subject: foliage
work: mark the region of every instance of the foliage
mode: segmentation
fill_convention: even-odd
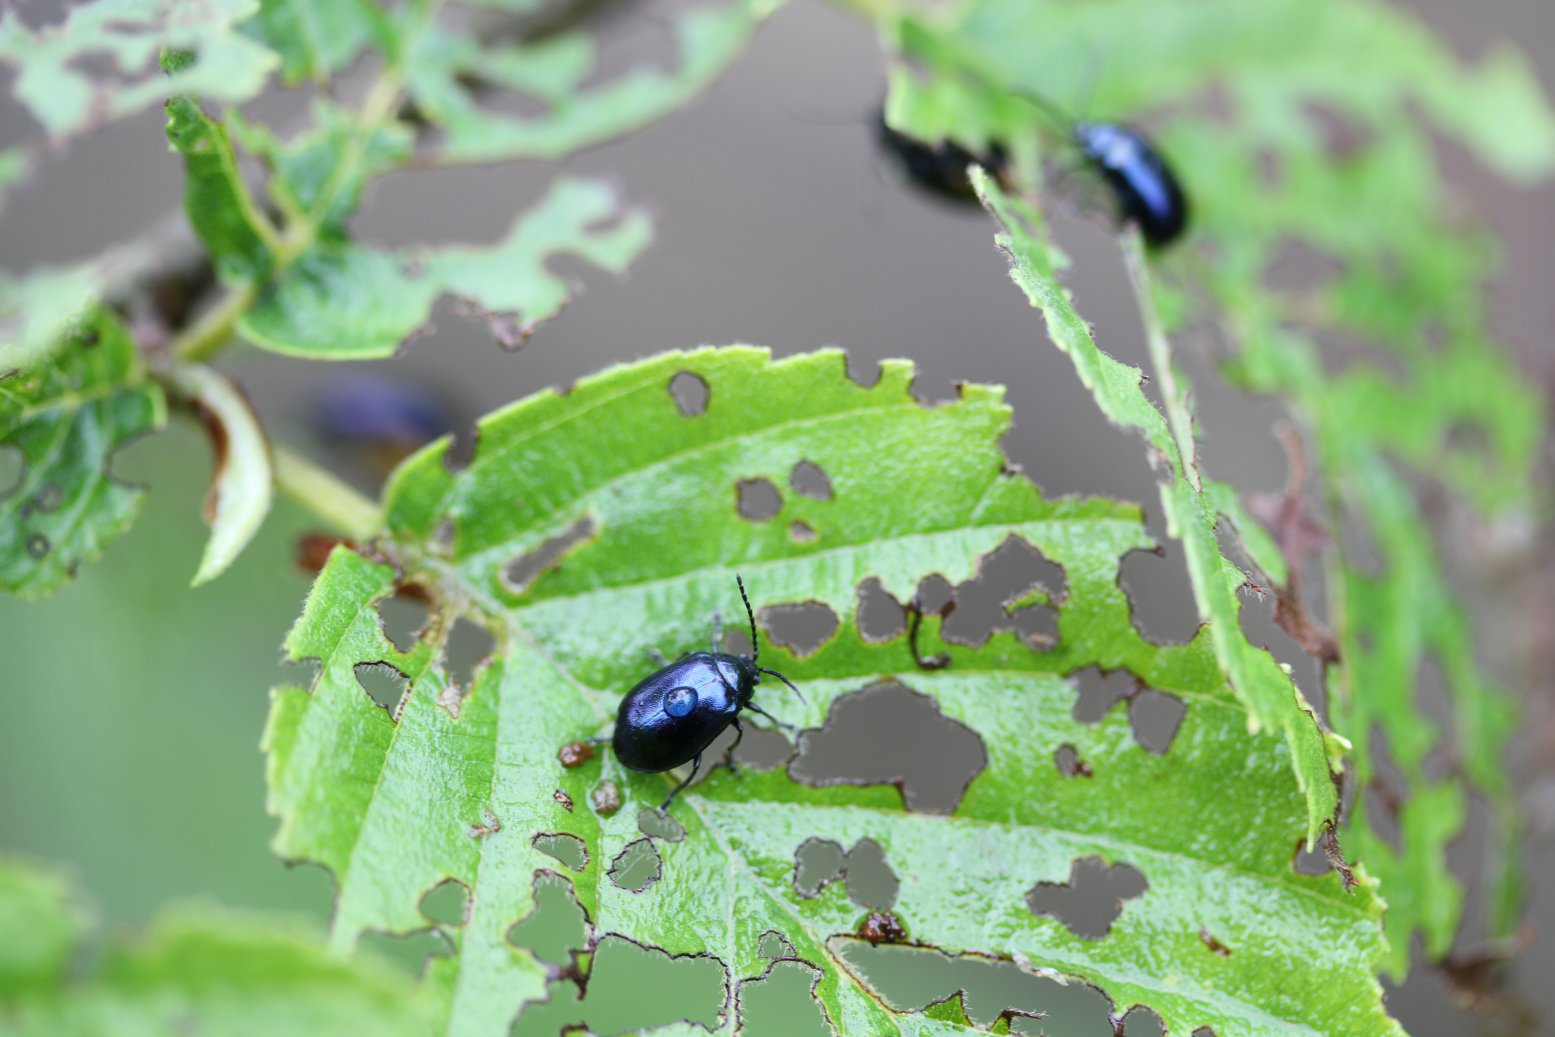
[[[212,1032],[248,1037],[303,1033],[417,1035],[433,1032],[411,987],[385,962],[365,956],[351,964],[333,960],[292,921],[188,907],[167,912],[141,941],[111,948],[85,977],[71,966],[87,937],[87,916],[73,890],[55,873],[35,865],[0,857],[0,929],[8,935],[0,960],[0,1022],[6,1034],[96,1037]]]
[[[0,379],[0,443],[20,453],[23,467],[16,484],[0,500],[0,588],[30,596],[48,592],[67,579],[81,563],[96,558],[133,520],[144,490],[118,482],[111,473],[112,454],[131,439],[161,427],[167,406],[159,386],[149,381],[135,347],[119,321],[100,312],[74,329],[56,363]]]
[[[279,854],[325,863],[340,883],[333,942],[348,948],[364,930],[406,932],[428,925],[420,900],[450,878],[470,891],[466,920],[451,932],[458,951],[433,963],[432,985],[445,996],[449,1033],[489,1033],[546,990],[548,966],[513,930],[534,908],[538,885],[564,874],[592,929],[579,954],[615,933],[673,954],[713,955],[731,985],[762,976],[761,934],[778,931],[819,974],[819,1003],[839,1033],[917,1033],[913,1007],[888,1008],[847,959],[860,912],[839,890],[808,900],[795,887],[795,853],[806,838],[878,842],[902,884],[893,908],[919,943],[948,952],[1024,957],[1099,987],[1119,1006],[1150,1004],[1173,1031],[1252,1032],[1264,1018],[1292,1019],[1302,1033],[1392,1032],[1369,973],[1384,947],[1370,884],[1348,894],[1339,875],[1301,876],[1292,869],[1308,813],[1281,742],[1246,738],[1249,713],[1220,677],[1208,630],[1188,645],[1155,645],[1140,637],[1116,578],[1123,553],[1150,546],[1136,509],[1097,499],[1047,500],[1007,466],[996,444],[1009,419],[995,389],[967,385],[957,402],[927,409],[910,396],[911,367],[893,362],[869,390],[849,381],[837,351],[771,362],[761,350],[733,348],[665,355],[519,402],[482,420],[476,453],[459,473],[445,467],[446,440],[407,461],[391,481],[384,506],[395,568],[337,549],[286,644],[289,656],[321,663],[313,688],[278,690],[266,739]],[[674,777],[626,773],[610,755],[569,771],[557,750],[605,730],[622,690],[642,675],[644,647],[700,645],[711,613],[730,606],[734,571],[743,572],[764,621],[779,604],[823,603],[839,621],[834,635],[804,659],[768,642],[761,657],[802,684],[810,705],[763,696],[767,708],[804,727],[799,757],[849,703],[891,681],[930,697],[951,731],[975,733],[987,758],[952,815],[906,810],[888,775],[820,789],[775,773],[709,778],[672,811],[684,835],[652,840],[660,877],[641,894],[606,875]],[[861,583],[872,577],[901,602],[931,573],[966,582],[1014,538],[1063,567],[1065,585],[1033,591],[1057,615],[1058,643],[1041,651],[1007,633],[974,650],[948,643],[949,668],[920,673],[901,633],[883,643],[861,637],[854,616]],[[1024,903],[1036,883],[1066,883],[1075,860],[1092,855],[1139,869],[1150,887],[1101,940],[1084,939]],[[1188,706],[1173,747],[1161,758],[1137,744],[1120,709],[1095,725],[1074,720],[1075,687],[1062,676],[1089,665],[1122,670]],[[736,511],[737,483],[762,477],[780,486],[802,460],[820,466],[834,490],[825,502],[790,493],[774,518],[754,523]],[[385,639],[376,610],[399,582],[428,587],[436,600],[423,638],[403,652]],[[471,688],[454,687],[440,657],[455,615],[475,615],[498,641]],[[509,566],[584,522],[588,532],[526,586],[512,584]],[[391,666],[409,681],[393,712],[376,706],[356,678],[360,666]],[[709,389],[705,413],[683,416],[669,386],[689,372]],[[582,841],[587,864],[572,874],[539,844],[552,835]],[[625,806],[602,817],[590,796],[605,781],[619,786]],[[1091,776],[1066,776],[1053,760],[1063,743],[1079,753]],[[1229,958],[1208,950],[1202,932],[1237,950]],[[1151,970],[1163,952],[1174,961],[1174,978]]]
[[[1430,134],[1442,134],[1506,177],[1533,179],[1555,168],[1555,121],[1525,59],[1503,49],[1468,67],[1406,16],[1380,3],[969,0],[952,6],[851,0],[877,22],[891,60],[885,120],[903,133],[1012,157],[1000,184],[975,175],[1016,279],[1106,416],[1142,434],[1158,471],[1168,534],[1181,540],[1202,627],[1188,644],[1154,644],[1135,629],[1118,577],[1124,555],[1153,546],[1136,506],[1095,498],[1048,499],[1007,464],[997,445],[1010,420],[997,389],[972,385],[941,407],[912,399],[910,364],[890,362],[873,388],[851,382],[836,351],[776,361],[749,346],[661,355],[488,414],[462,468],[442,440],[401,464],[375,503],[271,440],[237,386],[206,362],[233,340],[311,361],[386,358],[423,333],[445,297],[514,349],[571,301],[558,256],[620,274],[648,247],[651,217],[608,184],[559,175],[539,198],[492,217],[495,242],[384,247],[361,241],[352,222],[382,176],[468,163],[561,158],[643,127],[690,100],[728,66],[780,0],[711,0],[672,13],[669,62],[620,62],[588,15],[532,0],[379,4],[361,0],[90,0],[47,27],[0,12],[0,63],[46,140],[0,151],[0,188],[12,187],[69,138],[162,101],[200,257],[169,262],[157,240],[0,278],[0,452],[20,458],[16,484],[0,487],[0,587],[27,597],[51,592],[131,524],[145,492],[113,477],[114,453],[176,412],[201,419],[217,455],[198,585],[226,571],[265,521],[277,485],[351,539],[330,556],[285,647],[319,666],[310,686],[277,688],[264,740],[278,854],[327,866],[339,886],[331,950],[352,951],[363,933],[439,929],[450,945],[415,988],[371,960],[337,958],[274,923],[186,911],[81,973],[85,916],[64,882],[40,869],[0,861],[0,1019],[26,1033],[217,1031],[502,1034],[518,1014],[520,1027],[738,1031],[750,1006],[794,983],[818,1027],[851,1034],[1008,1032],[1013,1007],[887,989],[880,954],[950,974],[975,962],[1102,992],[1115,1023],[1132,1004],[1149,1006],[1173,1033],[1392,1034],[1376,973],[1402,975],[1416,934],[1434,958],[1448,952],[1465,910],[1445,857],[1475,793],[1493,802],[1491,928],[1506,934],[1517,912],[1516,818],[1501,761],[1513,711],[1482,671],[1417,491],[1444,486],[1490,523],[1527,514],[1542,423],[1539,401],[1490,342],[1480,290],[1493,265],[1490,243],[1451,220]],[[784,770],[710,774],[661,819],[649,811],[677,776],[630,774],[604,749],[563,767],[561,746],[607,736],[619,695],[645,673],[644,649],[702,646],[713,613],[734,614],[733,574],[746,576],[765,633],[761,657],[801,683],[807,702],[763,688],[761,704],[800,729]],[[1073,164],[1066,104],[1090,92],[1084,117],[1150,119],[1193,197],[1192,239],[1148,257],[1124,234],[1161,407],[1137,370],[1105,354],[1056,277],[1065,263],[1044,228],[1045,166]],[[1301,424],[1319,483],[1296,445],[1286,495],[1262,510],[1201,470],[1190,387],[1167,337],[1207,331],[1225,346],[1219,370],[1238,387],[1279,397]],[[893,695],[940,724],[934,745],[896,745],[899,771],[817,779],[809,763],[861,702]],[[969,595],[1013,556],[1046,558],[1062,573],[1004,599],[998,632],[971,646],[918,604],[925,579],[943,577]],[[1241,628],[1242,592],[1272,590],[1279,622],[1324,665],[1326,718]],[[1045,892],[1077,886],[1089,861],[1144,880],[1103,933],[1086,933],[1040,906]],[[811,890],[801,881],[803,846],[814,841],[882,854],[897,883],[878,903],[842,872]],[[953,802],[924,802],[910,764],[953,743],[974,747],[980,761]],[[242,107],[274,81],[315,90],[305,127],[283,135]],[[598,991],[631,960],[685,993],[686,1004],[616,1003]],[[486,628],[495,648],[466,686],[451,674],[448,642],[460,621]],[[379,609],[400,594],[430,600],[429,622],[402,648],[385,635]],[[1135,683],[1097,722],[1076,719],[1077,689],[1099,670]],[[803,653],[772,634],[785,606],[828,614],[832,633]],[[1304,874],[1294,855],[1339,823],[1355,869]],[[1186,710],[1167,747],[1146,744],[1135,715],[1153,698]],[[1417,685],[1439,670],[1455,721],[1451,733],[1420,724]],[[861,629],[866,594],[894,601],[903,622],[884,636]],[[385,666],[405,680],[394,708],[377,706],[361,677]],[[740,495],[759,482],[782,491],[776,516],[748,518]],[[188,282],[184,312],[147,308],[156,278]],[[1326,629],[1302,593],[1318,558],[1332,603]],[[1017,636],[1016,622],[1039,611],[1057,624],[1051,644]],[[1295,285],[1279,280],[1292,255],[1332,267]],[[1367,791],[1399,817],[1398,847],[1382,837]],[[438,917],[426,898],[450,883],[465,910]],[[826,472],[826,495],[798,485],[804,462]],[[673,387],[689,378],[708,398],[689,408]],[[1355,792],[1341,819],[1338,776]]]
[[[1159,139],[1189,183],[1195,209],[1194,255],[1164,258],[1157,305],[1180,323],[1213,324],[1229,341],[1226,376],[1251,390],[1279,395],[1301,421],[1315,450],[1324,506],[1311,515],[1296,493],[1276,534],[1290,555],[1287,567],[1249,553],[1298,641],[1333,663],[1326,671],[1331,724],[1355,743],[1346,780],[1396,806],[1402,842],[1397,851],[1378,832],[1359,793],[1347,823],[1346,845],[1389,889],[1392,974],[1403,975],[1412,932],[1421,931],[1433,956],[1446,954],[1461,917],[1462,888],[1446,866],[1446,846],[1462,829],[1470,790],[1491,798],[1498,826],[1486,852],[1497,874],[1488,885],[1493,931],[1508,934],[1516,913],[1516,813],[1500,762],[1512,722],[1510,704],[1477,668],[1467,619],[1444,577],[1410,479],[1440,480],[1492,519],[1527,508],[1541,426],[1538,399],[1489,340],[1480,292],[1489,272],[1487,248],[1476,234],[1448,222],[1430,129],[1448,133],[1503,175],[1530,179],[1555,168],[1555,122],[1525,59],[1505,49],[1466,69],[1410,19],[1379,5],[1284,3],[1252,10],[1229,3],[1172,6],[1116,0],[1090,6],[978,0],[940,23],[904,20],[893,28],[904,57],[930,66],[927,82],[899,72],[888,111],[901,127],[932,139],[949,134],[973,146],[1005,134],[1051,134],[1051,115],[1026,99],[1075,97],[1088,75],[1086,54],[1128,53],[1128,75],[1110,72],[1097,80],[1091,118],[1160,109]],[[1306,617],[1299,581],[1314,547],[1300,533],[1319,517],[1338,543],[1325,557],[1337,628],[1330,642]],[[1452,735],[1421,725],[1417,691],[1435,661],[1444,677],[1456,727]],[[1334,271],[1313,284],[1282,287],[1269,280],[1291,257],[1293,242],[1313,251]],[[1367,343],[1393,355],[1392,364],[1370,352],[1331,361],[1334,341]],[[1426,757],[1453,742],[1456,762],[1445,777],[1427,776]],[[1176,430],[1189,425],[1185,391],[1165,393]],[[1390,748],[1405,787],[1388,788],[1377,761]],[[1212,613],[1221,587],[1196,577],[1201,612]],[[1104,411],[1119,419],[1105,385],[1092,387]],[[1233,113],[1229,120],[1203,103],[1213,91]],[[1381,558],[1375,574],[1364,559],[1373,541]],[[1169,361],[1157,365],[1157,377],[1172,378]],[[1040,175],[1028,156],[1026,177]]]

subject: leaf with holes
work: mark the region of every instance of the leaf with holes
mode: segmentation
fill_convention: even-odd
[[[99,557],[109,542],[127,529],[138,510],[144,490],[121,483],[111,472],[115,452],[135,437],[159,429],[165,421],[165,398],[159,386],[148,380],[129,334],[111,314],[100,312],[71,331],[61,352],[48,364],[0,375],[0,448],[19,452],[22,466],[18,480],[0,495],[0,588],[29,597],[50,592],[72,575],[80,564]]]
[[[625,205],[609,186],[593,181],[562,179],[492,247],[446,247],[395,251],[381,250],[342,241],[322,243],[301,255],[239,320],[239,331],[253,342],[272,351],[316,359],[363,359],[389,356],[429,321],[434,303],[443,295],[452,295],[475,315],[487,320],[501,343],[511,349],[524,344],[536,324],[555,316],[572,297],[568,282],[546,269],[547,260],[560,255],[574,255],[610,272],[621,272],[644,251],[651,234],[651,219],[645,211]]]
[[[369,0],[332,0],[322,3],[311,0],[260,0],[257,13],[244,27],[280,56],[282,77],[290,84],[309,78],[321,82],[347,66],[371,43],[392,39],[387,14]]]
[[[208,249],[220,275],[229,281],[252,281],[267,273],[278,245],[276,232],[265,215],[258,210],[247,191],[225,126],[208,116],[195,99],[179,95],[166,103],[168,141],[185,158],[185,209],[191,225]]]
[[[643,62],[618,75],[602,67],[599,41],[591,34],[576,31],[553,34],[534,42],[484,41],[435,29],[420,36],[409,66],[408,90],[419,113],[445,133],[434,158],[439,162],[484,162],[525,158],[559,158],[631,132],[669,114],[703,91],[734,61],[766,16],[781,4],[781,0],[724,0],[673,14],[670,27],[676,52],[672,68],[663,71]],[[516,95],[545,111],[520,117],[481,102],[482,94]]]
[[[843,1034],[957,1033],[973,1025],[940,1006],[887,996],[858,961],[871,943],[901,937],[949,955],[988,955],[1024,972],[1090,984],[1108,997],[1115,1016],[1142,1002],[1178,1032],[1251,1033],[1274,1024],[1302,1034],[1393,1034],[1373,973],[1385,949],[1372,887],[1294,871],[1309,813],[1282,739],[1248,734],[1249,712],[1222,676],[1207,629],[1188,644],[1156,645],[1139,634],[1117,579],[1124,554],[1152,546],[1137,508],[1099,499],[1047,499],[1009,467],[998,446],[1010,419],[997,388],[967,385],[956,402],[927,408],[910,395],[911,366],[891,361],[869,389],[850,380],[837,350],[773,361],[764,350],[740,347],[667,354],[528,398],[483,419],[469,463],[452,469],[445,439],[405,462],[386,489],[385,531],[368,556],[337,548],[286,643],[288,656],[320,665],[312,687],[277,690],[265,739],[278,853],[328,866],[340,885],[332,940],[345,950],[365,931],[410,932],[431,924],[423,897],[451,881],[468,893],[467,909],[441,924],[455,948],[428,972],[453,1035],[500,1033],[527,1003],[521,1022],[618,1032],[681,1020],[728,1033],[747,992],[760,1001],[775,945],[810,970],[821,1024]],[[607,734],[621,696],[652,669],[645,651],[702,649],[714,614],[739,613],[734,573],[743,573],[763,628],[760,660],[799,683],[808,705],[768,680],[757,704],[802,728],[785,770],[714,771],[660,819],[652,812],[679,775],[633,773],[587,739]],[[1038,555],[1062,568],[1061,584],[1017,590],[1003,605],[1050,609],[1058,635],[1048,646],[1006,631],[970,647],[937,613],[883,634],[857,617],[866,593],[912,603],[925,580],[950,580],[958,597],[1005,568],[1009,551]],[[1144,887],[1100,933],[1034,911],[1032,896],[1088,872],[1090,857],[1139,875]],[[672,1006],[590,999],[582,985],[638,961],[685,976],[701,992]],[[444,659],[447,630],[458,616],[485,624],[496,644],[469,687],[454,684]],[[1077,721],[1075,673],[1095,667],[1130,674],[1129,706]],[[401,650],[385,636],[377,609],[401,589],[433,596],[432,616],[418,641]],[[1134,735],[1148,697],[1175,700],[1182,715],[1174,736],[1156,742]],[[389,665],[409,682],[393,710],[375,705],[357,674]],[[799,853],[817,839],[837,844],[840,878],[800,874]],[[916,727],[892,741],[867,724],[872,702],[911,715]],[[739,486],[761,479],[777,492],[776,512],[742,516]],[[818,642],[773,627],[799,609],[827,618]],[[928,788],[923,770],[954,754],[965,770],[955,788]],[[538,911],[559,901],[575,936],[542,939]],[[885,762],[862,763],[852,748],[872,742]],[[865,867],[890,868],[895,880],[863,884]],[[942,670],[914,664],[930,650],[946,656]]]
[[[278,61],[272,52],[236,29],[258,8],[257,0],[199,0],[183,3],[96,0],[71,6],[62,21],[30,29],[14,10],[0,11],[0,64],[16,68],[10,92],[55,139],[77,133],[160,102],[174,94],[204,95],[236,103],[259,93]],[[165,77],[157,64],[162,51],[194,51],[201,59]],[[99,78],[91,73],[94,62],[108,62],[116,76]]]
[[[1446,135],[1491,169],[1517,181],[1548,177],[1555,166],[1555,117],[1527,59],[1504,45],[1466,63],[1405,12],[1387,4],[1277,1],[1252,11],[1231,1],[1114,0],[1078,6],[975,0],[940,19],[891,23],[904,60],[892,81],[893,126],[924,136],[1048,138],[1066,164],[1073,153],[1030,97],[1066,104],[1087,97],[1085,118],[1143,118],[1185,185],[1195,212],[1187,242],[1155,259],[1154,304],[1171,324],[1215,325],[1231,347],[1222,370],[1238,386],[1282,399],[1304,428],[1318,490],[1306,491],[1308,463],[1300,438],[1291,438],[1293,487],[1269,513],[1288,567],[1249,523],[1228,514],[1277,597],[1276,617],[1295,640],[1326,661],[1330,721],[1355,742],[1349,778],[1401,821],[1397,845],[1380,835],[1364,794],[1347,821],[1344,844],[1378,875],[1390,905],[1391,973],[1402,976],[1415,931],[1435,958],[1448,952],[1462,916],[1463,890],[1447,864],[1447,846],[1461,832],[1471,792],[1491,803],[1485,887],[1492,932],[1509,935],[1516,926],[1519,820],[1502,762],[1514,710],[1476,661],[1475,636],[1457,589],[1445,577],[1418,484],[1442,484],[1478,508],[1479,521],[1501,531],[1525,526],[1536,499],[1534,471],[1544,427],[1537,391],[1492,342],[1483,292],[1495,251],[1449,197],[1435,134]],[[1301,585],[1301,563],[1322,548],[1334,631],[1309,614]],[[1096,76],[1096,54],[1128,53],[1128,69]],[[1432,756],[1462,761],[1444,774],[1427,765]],[[1404,787],[1386,788],[1390,754]],[[1035,188],[1041,169],[1028,160],[1023,173]],[[1324,503],[1309,512],[1304,491]]]
[[[141,941],[108,950],[84,976],[68,966],[82,955],[88,915],[73,890],[54,873],[32,864],[0,858],[0,919],[8,936],[0,953],[0,1016],[10,1037],[57,1035],[217,1033],[264,1037],[299,1034],[382,1034],[391,1037],[419,1037],[433,1032],[424,1001],[392,965],[380,960],[336,962],[294,920],[190,908],[166,912]]]

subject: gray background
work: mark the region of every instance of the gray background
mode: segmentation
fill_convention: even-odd
[[[913,358],[924,398],[947,398],[956,379],[1007,384],[1017,417],[1008,452],[1048,493],[1102,493],[1154,505],[1156,488],[1139,442],[1106,423],[1007,276],[987,218],[935,204],[901,186],[876,153],[867,121],[882,92],[880,52],[867,26],[815,0],[797,0],[773,19],[737,67],[689,109],[637,136],[562,162],[568,172],[609,176],[658,214],[653,247],[622,280],[563,262],[587,292],[516,356],[498,350],[484,329],[441,307],[436,332],[375,369],[430,385],[465,421],[521,395],[662,349],[745,341],[768,345],[781,355],[839,343],[863,372],[885,357]],[[186,591],[204,536],[196,518],[207,454],[191,430],[127,450],[118,470],[156,485],[138,528],[57,597],[35,605],[0,600],[0,647],[8,657],[0,754],[0,845],[74,864],[111,925],[138,923],[166,898],[207,894],[235,904],[328,911],[328,879],[314,868],[288,871],[267,855],[258,740],[269,685],[285,678],[275,651],[307,584],[289,565],[289,535],[307,522],[284,505],[260,542],[214,587]],[[0,220],[0,268],[70,260],[142,234],[178,203],[183,176],[153,111],[74,142],[10,197]],[[1534,815],[1528,856],[1535,941],[1515,967],[1517,993],[1554,1014],[1555,886],[1547,645],[1517,631],[1548,632],[1548,603],[1527,571],[1498,591],[1512,618],[1487,610],[1497,673],[1529,699],[1530,723],[1512,762]],[[1493,290],[1496,329],[1542,386],[1555,382],[1554,297],[1547,287],[1555,237],[1555,188],[1512,189],[1446,146],[1443,155],[1472,210],[1502,235],[1508,260]],[[386,244],[491,240],[556,172],[555,168],[534,164],[390,176],[375,188],[355,226],[365,239]],[[1209,470],[1251,492],[1279,489],[1285,460],[1270,430],[1279,408],[1226,392],[1190,353]],[[1104,349],[1135,364],[1145,361],[1138,321],[1104,222],[1059,214],[1059,237],[1076,262],[1068,280]],[[1419,0],[1413,4],[1469,58],[1507,38],[1533,49],[1548,90],[1555,82],[1555,7],[1530,0],[1471,5]],[[322,455],[307,426],[320,384],[345,369],[280,359],[238,345],[220,363],[243,381],[276,437]],[[1130,557],[1125,573],[1144,626],[1154,637],[1187,637],[1195,616],[1178,550]],[[1460,1015],[1440,981],[1420,972],[1389,1003],[1414,1035],[1528,1031]],[[607,13],[607,33],[639,40],[657,35],[653,16],[631,5]],[[1271,623],[1256,618],[1248,628],[1293,663],[1309,689],[1313,671]],[[0,103],[0,148],[36,134],[25,115]],[[303,97],[280,90],[257,107],[284,127]],[[1191,155],[1177,159],[1191,182]]]

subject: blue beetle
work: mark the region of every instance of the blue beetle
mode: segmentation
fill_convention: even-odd
[[[712,652],[688,652],[641,681],[621,700],[612,742],[615,755],[626,767],[640,772],[657,773],[691,762],[692,770],[658,808],[662,813],[696,777],[704,750],[731,724],[736,730],[736,739],[729,749],[730,757],[744,735],[738,714],[745,709],[787,727],[751,701],[762,674],[777,677],[804,701],[803,695],[784,674],[757,665],[758,644],[755,619],[741,578],[736,578],[750,624],[753,655],[749,657],[720,651],[716,631]]]
[[[1178,238],[1186,227],[1188,216],[1187,199],[1174,173],[1150,140],[1137,129],[1114,123],[1081,121],[1073,125],[1070,136],[1087,161],[1109,186],[1124,219],[1137,225],[1147,244],[1161,248]]]

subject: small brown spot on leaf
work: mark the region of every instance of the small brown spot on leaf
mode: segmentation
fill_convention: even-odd
[[[858,928],[857,935],[872,944],[889,943],[899,943],[905,940],[907,935],[906,931],[897,915],[890,911],[873,911],[866,916]]]
[[[807,543],[816,539],[817,534],[813,527],[801,520],[796,520],[789,525],[789,535],[796,543]]]
[[[603,781],[590,792],[590,804],[596,812],[602,816],[610,816],[620,809],[622,805],[622,798],[618,787],[615,782],[608,780]]]
[[[483,822],[469,825],[466,833],[472,838],[481,839],[499,833],[502,829],[502,821],[488,809],[483,814]]]
[[[553,797],[557,803],[561,805],[567,812],[571,813],[574,808],[574,803],[570,795],[561,789],[556,789],[553,793]]]
[[[1201,928],[1198,934],[1201,940],[1212,953],[1224,957],[1230,956],[1231,950],[1206,930]]]
[[[558,752],[558,758],[563,767],[570,769],[584,765],[593,759],[595,755],[594,749],[587,743],[580,740],[575,740],[563,746]]]
[[[41,559],[47,556],[53,546],[47,537],[37,532],[28,537],[26,544],[26,550],[33,559]]]
[[[1059,746],[1054,754],[1055,764],[1058,770],[1067,777],[1091,777],[1093,773],[1090,767],[1079,755],[1077,750],[1072,744],[1064,743]]]

